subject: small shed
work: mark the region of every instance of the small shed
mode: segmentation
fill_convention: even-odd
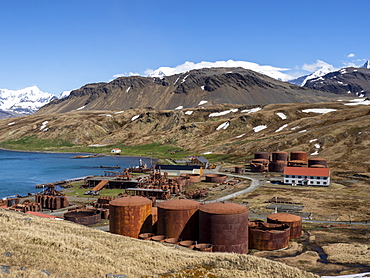
[[[111,150],[111,154],[120,154],[121,153],[121,149],[117,148],[115,148]]]
[[[167,172],[169,176],[179,176],[182,174],[197,174],[202,175],[203,173],[203,167],[194,165],[164,165],[158,164],[156,165],[155,166],[155,170],[158,170],[162,172]]]
[[[204,168],[204,169],[208,168],[209,164],[209,161],[205,158],[202,156],[194,156],[190,159],[192,160],[186,164],[189,165],[191,165],[200,166]]]

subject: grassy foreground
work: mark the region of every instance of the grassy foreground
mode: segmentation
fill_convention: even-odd
[[[284,264],[248,255],[221,253],[203,253],[161,244],[133,239],[96,230],[65,221],[58,221],[50,219],[44,219],[20,213],[0,209],[0,236],[1,240],[0,267],[0,276],[8,272],[5,277],[41,277],[49,275],[49,277],[105,277],[109,274],[119,275],[123,274],[127,277],[265,277],[319,277],[314,274],[302,271]]]

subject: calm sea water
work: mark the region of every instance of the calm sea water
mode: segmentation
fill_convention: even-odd
[[[107,156],[90,158],[74,159],[70,158],[76,155],[85,155],[78,153],[43,153],[21,152],[0,150],[0,198],[19,194],[23,196],[30,192],[31,194],[42,190],[34,188],[36,184],[44,183],[93,175],[104,175],[104,170],[115,171],[123,170],[128,167],[139,165],[139,157]],[[113,170],[100,168],[101,165],[106,166],[114,166],[118,165],[122,168]],[[143,158],[143,162],[150,166],[151,160]]]

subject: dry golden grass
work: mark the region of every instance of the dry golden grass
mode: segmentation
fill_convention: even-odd
[[[351,244],[338,243],[336,244],[332,244],[327,246],[323,246],[324,251],[328,256],[327,260],[334,263],[357,264],[370,265],[370,245],[360,244],[355,245]]]
[[[1,245],[0,264],[10,266],[9,273],[5,277],[41,277],[46,276],[41,270],[46,270],[50,272],[50,277],[106,277],[107,273],[117,274],[124,274],[128,277],[265,277],[319,277],[313,274],[283,264],[248,255],[221,253],[204,253],[168,246],[153,242],[142,241],[96,230],[65,221],[58,221],[50,219],[45,219],[0,209],[0,231]],[[10,252],[12,256],[6,256],[6,252]]]

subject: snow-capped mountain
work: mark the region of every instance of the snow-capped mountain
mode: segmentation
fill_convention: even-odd
[[[187,62],[172,68],[170,67],[161,67],[155,70],[147,70],[146,73],[148,77],[157,77],[161,78],[190,71],[191,70],[206,68],[236,68],[238,67],[254,71],[259,73],[264,74],[278,80],[283,81],[287,81],[293,78],[289,75],[282,72],[285,71],[290,70],[285,68],[279,68],[267,65],[260,65],[256,63],[244,61],[237,61],[230,60],[226,61],[222,61],[210,62],[203,61],[199,63]]]
[[[363,68],[370,69],[370,60],[367,60],[362,67]]]
[[[333,72],[337,70],[339,70],[328,64],[324,64],[323,66],[314,72],[310,74],[302,76],[292,80],[289,80],[288,82],[296,85],[303,86],[305,85],[308,80],[314,79],[325,75],[331,72]]]
[[[18,113],[24,115],[31,114],[35,112],[44,105],[57,98],[55,95],[46,92],[42,92],[37,86],[33,86],[18,90],[0,89],[0,110]]]

